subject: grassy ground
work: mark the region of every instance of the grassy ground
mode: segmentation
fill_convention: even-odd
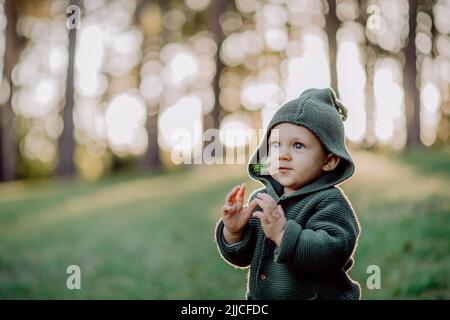
[[[125,175],[110,177],[96,183],[86,183],[74,181],[48,181],[32,183],[19,182],[0,185],[0,298],[135,299],[243,299],[245,290],[245,271],[232,268],[219,258],[213,238],[213,231],[224,196],[233,185],[246,180],[250,191],[260,186],[246,178],[245,167],[231,166],[201,167],[186,171],[153,176]],[[351,272],[353,278],[361,283],[364,299],[418,298],[433,299],[450,299],[450,153],[425,151],[401,156],[383,156],[365,152],[354,153],[358,169],[353,179],[343,186],[359,217],[363,232],[357,249],[356,263]],[[70,291],[66,287],[66,267],[73,264],[80,266],[82,275],[81,290]],[[366,271],[371,264],[381,268],[381,290],[367,290],[366,281],[370,275]]]

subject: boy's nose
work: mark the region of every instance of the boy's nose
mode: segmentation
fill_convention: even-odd
[[[286,154],[287,155],[281,155],[279,156],[279,160],[287,160],[287,161],[291,160],[290,155]]]
[[[279,150],[279,154],[278,156],[279,160],[290,160],[291,157],[289,151],[285,148],[280,148]]]

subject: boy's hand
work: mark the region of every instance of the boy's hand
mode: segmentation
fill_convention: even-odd
[[[255,201],[252,201],[247,207],[243,208],[244,200],[245,189],[246,187],[244,183],[238,186],[237,186],[231,190],[226,197],[225,204],[222,209],[222,220],[224,224],[224,236],[226,241],[230,244],[235,243],[240,241],[242,233],[242,230],[249,220],[253,211],[257,205]]]
[[[285,215],[281,205],[277,205],[276,201],[269,195],[264,193],[258,193],[254,200],[263,210],[263,212],[259,211],[254,212],[252,216],[260,219],[263,230],[267,238],[271,239],[273,241],[279,246],[280,246],[284,233],[286,221]]]

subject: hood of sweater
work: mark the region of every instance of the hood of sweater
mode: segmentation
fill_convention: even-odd
[[[309,89],[305,91],[296,99],[290,101],[281,106],[274,115],[267,128],[261,142],[249,161],[247,168],[249,176],[254,180],[260,181],[266,188],[268,193],[277,201],[283,198],[289,198],[310,193],[315,192],[335,186],[350,178],[353,174],[355,170],[355,165],[346,145],[343,121],[346,119],[347,113],[345,106],[337,99],[334,91],[330,88],[323,89]],[[271,130],[276,125],[285,122],[295,124],[309,129],[319,140],[327,151],[339,156],[341,158],[337,167],[333,171],[325,172],[316,179],[292,193],[286,196],[283,195],[284,191],[284,187],[269,174],[267,166],[268,142]]]

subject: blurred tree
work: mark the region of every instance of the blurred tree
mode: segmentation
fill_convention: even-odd
[[[366,73],[365,101],[366,121],[366,131],[363,143],[363,148],[370,149],[376,145],[375,124],[375,107],[374,84],[375,63],[379,49],[375,44],[371,43],[367,37],[365,37],[366,41],[365,49],[366,63],[365,67]],[[357,1],[360,9],[360,17],[358,20],[363,26],[367,27],[369,1],[365,0],[366,1]]]
[[[210,31],[214,34],[217,45],[217,52],[215,58],[216,72],[212,83],[215,99],[214,107],[210,114],[213,123],[208,125],[209,124],[205,123],[205,129],[212,128],[218,129],[220,124],[220,112],[221,108],[219,100],[220,88],[219,84],[221,75],[224,65],[220,58],[220,50],[222,46],[225,36],[221,28],[220,19],[224,12],[227,6],[227,1],[223,0],[214,0],[210,6],[208,14],[208,27]]]
[[[338,94],[337,71],[336,58],[337,52],[336,33],[339,28],[340,22],[336,14],[336,0],[327,0],[328,8],[328,12],[326,22],[326,32],[328,39],[329,54],[330,72],[330,76],[331,86]]]
[[[416,34],[417,3],[416,0],[412,0],[408,2],[409,8],[409,33],[407,45],[405,51],[405,55],[406,61],[403,72],[403,76],[405,95],[406,121],[407,121],[407,137],[406,148],[411,149],[416,147],[421,144],[420,135],[420,100],[418,84],[418,76],[416,64],[417,59],[415,42]]]
[[[14,87],[11,76],[13,68],[17,64],[24,39],[17,34],[16,29],[20,8],[24,1],[10,0],[6,0],[4,6],[5,14],[7,19],[5,48],[4,67],[3,76],[4,80],[9,86],[10,92],[9,97],[4,105],[0,107],[0,181],[10,181],[17,177],[18,153],[18,149],[16,143],[16,138],[13,124],[14,114],[12,108],[12,94]]]
[[[214,94],[214,105],[212,111],[204,116],[204,126],[203,130],[205,131],[212,128],[216,129],[220,129],[220,119],[221,109],[219,97],[220,95],[220,79],[224,65],[220,57],[220,52],[225,36],[221,27],[220,20],[221,17],[225,11],[227,6],[227,1],[223,0],[214,0],[210,5],[207,16],[207,24],[209,31],[213,33],[217,46],[217,51],[215,57],[215,74],[212,82],[212,86]],[[208,143],[205,142],[203,148],[207,148],[209,144],[213,143],[220,145],[220,141],[213,141],[213,140]],[[216,150],[214,147],[211,156],[216,157]],[[213,138],[217,140],[217,137]]]
[[[443,98],[440,107],[440,113],[441,111],[440,119],[438,124],[437,133],[437,143],[441,145],[450,145],[450,101],[448,96]],[[450,85],[446,85],[449,87],[445,90],[450,90]]]
[[[440,115],[440,119],[436,129],[437,131],[437,136],[436,143],[439,145],[450,145],[450,95],[449,97],[450,86],[446,80],[444,80],[439,74],[438,79],[440,80],[439,87],[440,87],[441,99],[439,109]],[[433,46],[432,54],[434,59],[438,59],[442,58],[438,49],[437,48],[437,39],[442,35],[436,27],[435,16],[433,10],[433,6],[435,5],[435,1],[430,0],[426,0],[425,7],[429,15],[432,19],[431,34]]]
[[[64,125],[63,127],[63,131],[59,139],[58,147],[59,159],[58,167],[56,171],[58,175],[70,175],[74,174],[75,170],[74,157],[75,143],[73,135],[73,116],[74,94],[74,64],[76,41],[76,33],[77,29],[75,27],[68,30],[69,36],[69,43],[68,54],[69,58],[68,65],[66,82],[65,103],[62,116]],[[81,0],[70,0],[70,5],[74,5],[81,6]]]
[[[167,31],[163,24],[163,15],[167,10],[169,5],[168,1],[159,0],[157,5],[152,0],[141,0],[136,8],[135,15],[135,20],[142,30],[144,37],[142,44],[142,50],[143,56],[139,70],[142,70],[142,66],[151,58],[153,53],[157,47],[159,51],[167,40]],[[140,162],[142,167],[152,170],[160,167],[161,163],[158,140],[158,123],[159,105],[154,106],[147,106],[148,113],[146,126],[148,137],[148,145],[147,150]],[[141,71],[141,77],[143,76]]]

